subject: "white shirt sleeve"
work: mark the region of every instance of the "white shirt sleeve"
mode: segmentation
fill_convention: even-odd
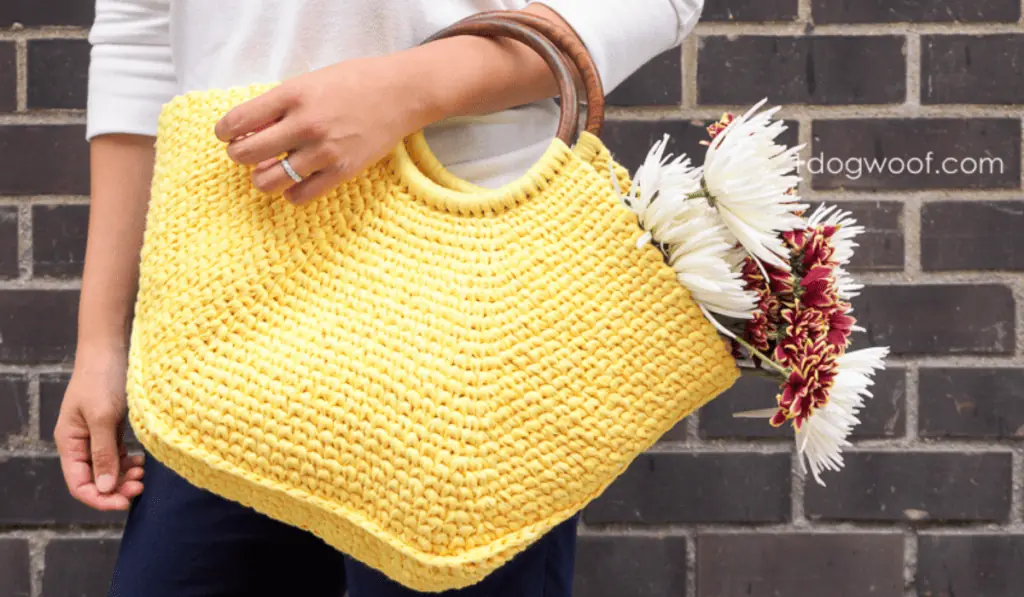
[[[96,18],[88,38],[92,45],[89,75],[86,138],[90,139],[98,135],[109,133],[129,133],[155,136],[159,113],[164,103],[174,96],[177,88],[169,39],[169,0],[96,0]]]
[[[605,92],[611,91],[647,62],[662,53],[680,44],[696,25],[703,8],[704,0],[537,0],[554,10],[572,26],[590,51],[600,72]]]

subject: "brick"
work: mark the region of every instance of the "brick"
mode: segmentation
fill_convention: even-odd
[[[2,538],[0,542],[0,597],[31,597],[31,577],[29,544],[27,540],[15,538]]]
[[[45,569],[42,582],[42,594],[48,597],[103,597],[107,595],[120,542],[113,539],[52,539],[46,546],[45,555]]]
[[[14,125],[0,127],[0,153],[6,161],[4,168],[0,168],[0,194],[15,195],[38,194],[73,194],[84,195],[89,193],[89,155],[83,127],[79,125]]]
[[[821,24],[837,23],[908,22],[1015,22],[1020,18],[1020,3],[1016,0],[927,0],[860,0],[853,2],[846,0],[812,0],[812,14],[814,22]]]
[[[34,272],[35,276],[72,277],[80,277],[84,263],[88,227],[89,207],[85,205],[34,205],[33,210],[33,250]]]
[[[797,19],[798,13],[798,0],[706,0],[701,17],[701,21],[716,22],[720,21],[735,22],[792,21]]]
[[[700,104],[753,104],[766,97],[774,104],[817,104],[822,105],[902,103],[906,97],[906,71],[904,55],[904,38],[900,36],[825,36],[821,37],[731,36],[702,37],[698,63],[698,95]]]
[[[709,439],[734,438],[746,439],[793,438],[792,427],[788,425],[775,429],[763,419],[735,418],[732,413],[770,408],[774,405],[778,387],[774,382],[753,376],[744,376],[734,387],[702,408],[699,417],[700,436]],[[889,369],[876,373],[872,399],[868,400],[860,414],[861,424],[856,427],[853,433],[854,438],[878,438],[901,437],[905,434],[906,374],[903,369]]]
[[[18,211],[16,207],[9,206],[0,208],[0,278],[13,278],[19,276],[19,250],[18,241],[19,237],[18,224]]]
[[[927,368],[920,370],[919,393],[919,413],[920,435],[927,437],[987,438],[1024,438],[1024,403],[1020,398],[1021,389],[1024,385],[1024,369],[1012,368],[978,369]]]
[[[960,453],[910,452],[886,453],[852,452],[844,455],[845,467],[839,472],[826,475],[827,488],[809,480],[805,495],[805,512],[813,520],[879,521],[1006,521],[1010,512],[1012,462],[1010,453]]]
[[[613,106],[674,106],[682,103],[682,76],[680,51],[677,47],[651,60],[608,95],[607,104]]]
[[[969,202],[940,202],[924,204],[921,214],[921,260],[923,269],[931,271],[954,270],[1024,270],[1024,237],[1019,233],[1024,227],[1024,201],[995,202],[973,201]]]
[[[16,55],[16,45],[12,42],[2,42],[0,45],[0,113],[5,112],[12,112],[16,110],[17,106],[17,78]]]
[[[919,595],[926,597],[986,596],[1005,597],[1024,595],[1024,574],[1020,574],[1024,566],[1024,535],[985,535],[981,534],[953,535],[938,533],[921,533],[918,542],[917,574],[916,578]]]
[[[687,418],[685,418],[679,422],[671,429],[662,436],[658,441],[685,441],[687,438]]]
[[[824,597],[902,597],[904,593],[903,562],[903,535],[895,533],[811,534],[701,533],[697,539],[697,597]]]
[[[903,271],[905,259],[905,243],[902,224],[903,204],[897,201],[883,201],[857,202],[828,202],[828,206],[835,205],[851,214],[866,230],[857,240],[858,246],[849,266],[850,271]]]
[[[666,133],[671,137],[667,152],[676,155],[686,153],[696,166],[703,164],[707,148],[699,143],[708,140],[706,128],[712,121],[609,121],[605,128],[602,138],[617,161],[633,173],[641,164],[655,142],[660,141]],[[787,121],[788,129],[778,137],[777,142],[790,146],[798,145],[798,123]]]
[[[59,416],[60,407],[69,381],[70,376],[66,374],[51,374],[41,376],[39,386],[40,422],[40,436],[43,441],[54,442],[53,432]]]
[[[634,536],[630,537],[594,536],[580,536],[577,546],[575,570],[574,593],[586,597],[641,597],[686,596],[686,566],[687,546],[685,537],[656,537]]]
[[[0,461],[0,525],[24,525],[113,524],[123,520],[123,514],[93,510],[78,502],[71,496],[65,484],[58,459],[54,457],[14,457]]]
[[[4,0],[0,5],[0,27],[9,27],[16,22],[26,26],[59,25],[90,26],[94,18],[94,2],[83,2],[79,0],[48,0],[44,2],[37,0]]]
[[[700,523],[721,522],[777,522],[787,520],[790,512],[790,454],[702,453],[698,454],[648,453],[640,456],[619,479],[585,510],[584,519],[589,524],[620,523],[658,524],[692,522]]]
[[[29,409],[28,382],[24,377],[13,375],[0,375],[0,445],[8,437],[24,433],[29,423]]]
[[[3,341],[0,345],[0,362],[27,364],[42,362],[61,362],[72,359],[76,340],[78,291],[65,290],[0,290],[0,337]]]
[[[1003,286],[986,284],[964,285],[874,286],[866,288],[853,300],[857,322],[867,330],[866,341],[862,335],[854,335],[854,343],[861,346],[889,345],[895,355],[954,354],[1012,354],[1015,348],[1015,305],[1011,290]]]
[[[86,105],[90,46],[87,40],[80,39],[62,40],[33,40],[28,43],[28,83],[27,104],[29,109],[84,109]]]
[[[974,104],[1024,104],[1024,75],[1014,66],[1024,61],[1024,35],[992,35],[986,36],[945,35],[941,36],[926,36],[922,37],[921,104],[942,104],[951,103]]]
[[[851,119],[814,121],[812,129],[814,162],[808,164],[814,189],[898,189],[902,190],[956,188],[1019,188],[1021,128],[1018,120],[991,118],[969,119]]]

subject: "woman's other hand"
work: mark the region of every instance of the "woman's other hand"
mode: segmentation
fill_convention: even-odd
[[[343,62],[290,79],[266,93],[232,109],[216,124],[215,133],[219,139],[228,143],[227,153],[237,163],[253,166],[252,179],[255,187],[267,193],[284,193],[292,202],[301,203],[326,193],[341,182],[351,178],[390,152],[400,140],[433,120],[423,89],[399,54],[386,57],[366,58]],[[279,157],[286,153],[293,170],[305,180],[297,184],[279,163]]]
[[[266,93],[232,109],[215,125],[215,135],[227,144],[228,156],[237,163],[252,166],[253,186],[267,193],[281,193],[297,204],[319,197],[387,155],[404,137],[446,117],[493,112],[551,97],[557,92],[556,80],[541,57],[524,45],[505,39],[457,36],[386,56],[349,60],[289,79]],[[538,4],[526,9],[572,31],[556,13]],[[302,182],[295,182],[279,161],[284,154]]]
[[[73,497],[90,507],[100,510],[127,510],[131,499],[142,493],[143,457],[128,455],[123,441],[126,407],[125,392],[126,370],[126,356],[123,349],[96,349],[80,348],[73,373],[63,401],[54,434],[66,483]]]

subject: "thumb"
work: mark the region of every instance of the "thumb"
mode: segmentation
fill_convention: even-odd
[[[90,441],[91,460],[94,478],[98,491],[103,494],[110,493],[116,489],[119,476],[119,468],[120,452],[118,442],[118,436],[119,418],[115,412],[104,412],[96,414],[88,420]]]

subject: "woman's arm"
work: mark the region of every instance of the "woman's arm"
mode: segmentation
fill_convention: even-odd
[[[291,79],[272,90],[229,111],[214,129],[219,139],[228,143],[228,155],[238,163],[253,166],[253,185],[267,193],[284,193],[289,200],[299,203],[318,197],[386,155],[404,137],[446,117],[493,112],[554,96],[557,90],[555,79],[545,62],[527,46],[509,40],[459,36],[408,49],[388,56],[347,61]],[[568,0],[529,4],[525,11],[543,16],[574,35],[578,29],[596,58],[609,88],[657,54],[677,44],[699,14],[701,0],[596,0],[586,3]],[[296,184],[276,159],[287,152],[290,165],[304,179]],[[551,4],[567,15],[563,15],[544,4]],[[612,30],[617,20],[623,31]]]
[[[136,289],[139,250],[141,246],[154,154],[152,138],[138,135],[104,135],[91,142],[91,190],[88,238],[79,307],[78,338],[74,370],[65,395],[54,434],[66,482],[73,496],[89,506],[103,510],[122,510],[128,507],[130,499],[141,492],[142,459],[127,456],[123,443],[123,422],[126,411],[125,390],[129,320]]]
[[[174,93],[174,79],[168,37],[168,0],[97,0],[95,22],[90,34],[92,49],[89,78],[87,137],[91,139],[91,188],[89,229],[79,308],[78,340],[74,368],[54,433],[66,482],[73,496],[91,507],[104,510],[127,509],[130,499],[142,491],[140,458],[126,456],[123,439],[129,319],[136,290],[139,258],[154,161],[154,133],[159,106]]]
[[[446,117],[494,112],[554,96],[558,90],[553,74],[540,56],[521,43],[503,39],[461,36],[414,47],[388,56],[350,60],[296,77],[228,112],[215,127],[217,137],[228,143],[228,155],[240,164],[256,166],[252,175],[254,185],[265,193],[283,192],[288,199],[299,204],[321,195],[387,154],[404,137]],[[526,11],[548,18],[571,33],[573,29],[553,11],[543,5],[530,5]],[[287,152],[290,165],[307,180],[296,185],[278,163],[277,157]]]

